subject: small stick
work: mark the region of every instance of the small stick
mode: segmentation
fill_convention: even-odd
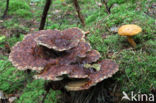
[[[83,27],[85,26],[85,23],[83,15],[81,14],[80,7],[77,0],[73,0],[73,3],[77,12],[79,18],[81,22]]]
[[[85,34],[85,35],[90,33],[90,31],[87,31],[83,33]]]

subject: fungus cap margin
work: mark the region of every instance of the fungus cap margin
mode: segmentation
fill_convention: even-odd
[[[72,82],[67,83],[65,86],[65,88],[69,91],[77,91],[89,89],[90,87],[94,86],[98,83],[104,80],[105,79],[112,77],[113,75],[114,74],[119,70],[118,65],[114,62],[112,60],[106,59],[107,60],[103,60],[100,62],[98,63],[101,64],[101,68],[100,71],[94,73],[90,73],[88,76],[88,81]],[[77,86],[75,85],[78,84]],[[75,83],[77,84],[74,84]]]
[[[11,49],[11,53],[9,55],[9,61],[13,62],[12,63],[17,69],[22,70],[28,70],[26,69],[37,70],[35,71],[39,72],[44,69],[45,64],[49,63],[47,62],[49,61],[40,58],[41,61],[40,62],[33,60],[34,58],[32,52],[33,52],[32,48],[33,48],[38,45],[37,44],[34,40],[34,38],[35,38],[41,35],[51,31],[52,30],[40,30],[42,31],[38,31],[31,34],[27,34],[21,42],[17,42]],[[53,62],[56,60],[54,59],[51,61],[49,62]],[[42,64],[39,64],[40,63]]]
[[[127,24],[129,25],[124,25],[119,28],[118,30],[118,34],[122,36],[132,36],[136,35],[142,31],[142,28],[134,24]]]
[[[83,39],[85,35],[84,36],[84,32],[80,29],[76,27],[71,28],[67,29],[66,29],[62,31],[58,30],[53,30],[47,34],[42,35],[36,38],[35,41],[40,45],[42,45],[48,48],[53,49],[57,51],[63,51],[68,50],[72,48],[77,46],[80,41],[81,40]]]

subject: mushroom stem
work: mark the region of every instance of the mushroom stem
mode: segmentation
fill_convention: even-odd
[[[128,41],[135,49],[136,45],[136,44],[132,37],[133,36],[128,36]]]

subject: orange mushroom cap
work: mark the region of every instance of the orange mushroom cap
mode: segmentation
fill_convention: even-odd
[[[134,24],[127,24],[129,25],[124,25],[119,28],[118,33],[119,35],[124,36],[132,36],[136,35],[142,31],[142,28]]]

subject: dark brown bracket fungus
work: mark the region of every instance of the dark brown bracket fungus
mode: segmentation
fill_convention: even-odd
[[[48,58],[41,57],[42,53],[44,52],[41,47],[39,49],[37,44],[34,40],[34,39],[42,34],[45,34],[51,31],[52,30],[41,30],[43,31],[36,32],[32,34],[27,34],[29,35],[25,36],[22,42],[19,42],[13,47],[9,56],[9,59],[16,68],[17,66],[17,69],[21,70],[25,70],[29,69],[33,70],[40,71],[43,69],[44,69],[45,65],[48,63],[56,62],[56,59],[51,58],[47,59]]]
[[[79,42],[84,36],[83,31],[79,30],[81,29],[75,28],[69,28],[71,29],[62,30],[64,31],[54,30],[49,33],[45,34],[44,34],[36,38],[35,41],[40,45],[46,46],[48,48],[53,49],[57,51],[61,51],[68,50],[72,48],[77,46]]]
[[[101,56],[99,52],[96,50],[93,50],[89,51],[84,59],[82,59],[82,63],[85,64],[91,63],[95,62],[99,60]]]
[[[78,86],[79,85],[74,86],[76,85],[74,85],[75,81],[73,82],[66,83],[68,84],[64,87],[69,91],[76,91],[88,89],[93,86],[94,86],[99,82],[100,82],[105,79],[111,77],[112,77],[112,75],[118,71],[118,65],[114,62],[113,62],[110,60],[103,60],[100,62],[99,63],[100,66],[101,64],[100,69],[99,71],[92,71],[88,69],[87,68],[87,73],[84,69],[83,71],[85,71],[88,76],[87,78],[88,80],[85,79],[81,81],[79,81],[79,84],[82,84]],[[77,81],[76,83],[78,83]],[[75,88],[73,87],[75,86]]]
[[[93,86],[107,78],[112,77],[112,75],[116,73],[118,70],[118,65],[114,62],[111,60],[106,60],[98,61],[100,58],[100,53],[97,51],[92,49],[89,43],[85,41],[84,37],[85,35],[83,31],[78,28],[72,28],[61,31],[57,30],[45,30],[36,32],[32,34],[28,34],[24,39],[24,40],[18,43],[13,47],[9,57],[9,59],[17,69],[22,70],[31,69],[29,70],[34,70],[39,72],[38,74],[33,77],[36,79],[41,79],[61,82],[65,81],[63,86],[66,90],[71,91],[76,91],[88,89]]]
[[[89,43],[82,41],[81,40],[77,47],[73,48],[69,50],[68,49],[68,54],[64,56],[59,59],[60,60],[60,64],[69,64],[78,62],[83,61],[80,59],[87,57],[87,52],[91,51],[91,47]]]

